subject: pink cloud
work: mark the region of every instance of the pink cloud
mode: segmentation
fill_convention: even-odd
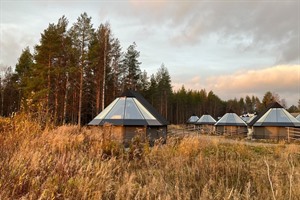
[[[262,70],[239,71],[230,75],[225,75],[219,76],[209,77],[206,82],[207,87],[217,91],[225,90],[229,92],[247,92],[245,91],[254,92],[261,92],[270,90],[283,91],[298,91],[299,87],[300,79],[300,65],[291,65],[293,66],[285,65],[282,65],[273,67],[261,69]]]
[[[229,75],[211,76],[204,80],[199,77],[201,76],[195,76],[184,82],[177,82],[173,83],[173,89],[176,90],[180,89],[183,84],[186,89],[190,89],[197,90],[206,89],[207,92],[211,90],[221,98],[221,99],[226,100],[230,99],[237,98],[254,95],[262,99],[263,95],[268,91],[274,92],[279,94],[280,98],[285,98],[289,106],[293,104],[297,106],[297,103],[300,98],[300,65],[280,65],[256,70],[240,71],[233,73]]]

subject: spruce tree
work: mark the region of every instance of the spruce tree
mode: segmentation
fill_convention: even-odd
[[[20,92],[19,97],[19,105],[24,97],[25,99],[28,97],[27,82],[34,64],[33,61],[33,56],[30,52],[30,51],[29,47],[26,47],[22,52],[19,59],[15,69],[17,81],[16,83],[19,91]]]
[[[128,47],[124,57],[125,57],[123,61],[123,77],[124,79],[122,80],[124,85],[123,86],[123,90],[130,89],[137,90],[139,87],[138,83],[140,76],[141,72],[140,67],[141,62],[138,61],[139,55],[140,57],[140,52],[136,50],[137,45],[134,43]]]

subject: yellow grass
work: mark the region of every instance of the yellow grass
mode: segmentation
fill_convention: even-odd
[[[157,144],[153,148],[136,138],[128,149],[124,149],[120,144],[107,140],[98,128],[84,128],[80,130],[75,126],[63,126],[51,129],[43,128],[35,121],[25,115],[7,119],[0,119],[0,199],[266,199],[300,199],[300,149],[298,145],[281,144],[273,147],[253,146],[247,146],[240,144],[222,144],[215,141],[207,141],[195,136],[183,137],[169,137],[166,145]]]

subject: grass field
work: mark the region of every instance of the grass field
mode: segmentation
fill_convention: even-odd
[[[127,150],[113,141],[107,140],[97,128],[85,128],[79,129],[75,126],[64,126],[53,128],[42,128],[38,123],[22,114],[13,118],[0,120],[0,199],[260,199],[300,199],[300,149],[298,144],[283,144],[267,147],[220,143],[216,140],[203,140],[197,136],[175,137],[168,137],[167,144],[150,147],[136,138]]]

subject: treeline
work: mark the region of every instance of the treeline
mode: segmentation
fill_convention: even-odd
[[[230,109],[239,114],[247,112],[257,112],[261,110],[271,101],[280,101],[278,95],[267,92],[262,101],[254,96],[224,101],[211,91],[203,89],[199,91],[187,90],[183,87],[177,91],[173,91],[170,76],[167,68],[162,64],[156,73],[148,77],[146,71],[141,71],[139,58],[140,54],[135,43],[131,44],[124,52],[119,41],[113,34],[109,23],[101,24],[95,29],[88,14],[82,13],[72,26],[68,28],[69,22],[65,16],[61,17],[56,24],[52,23],[41,33],[40,43],[34,47],[34,53],[31,53],[29,47],[25,48],[19,58],[14,70],[11,67],[7,68],[0,82],[0,116],[9,116],[13,113],[21,110],[42,113],[43,120],[52,122],[58,125],[67,123],[74,124],[86,124],[126,89],[133,89],[138,91],[164,116],[172,123],[184,123],[191,114],[201,115],[206,112],[215,117],[221,116]],[[297,111],[298,107],[292,105],[291,109]]]
[[[123,52],[119,41],[112,33],[109,23],[101,24],[95,29],[92,24],[91,19],[85,12],[78,17],[77,21],[68,29],[68,21],[66,17],[61,17],[56,24],[52,23],[41,34],[40,43],[35,46],[33,55],[28,47],[24,49],[15,68],[14,73],[11,68],[7,71],[1,87],[2,91],[2,115],[6,116],[21,109],[31,109],[45,113],[46,118],[52,120],[55,124],[72,123],[84,124],[97,114],[118,95],[127,88],[139,90],[143,89],[144,80],[142,79],[147,77],[145,73],[140,71],[139,53],[136,49],[136,44],[134,43]]]

